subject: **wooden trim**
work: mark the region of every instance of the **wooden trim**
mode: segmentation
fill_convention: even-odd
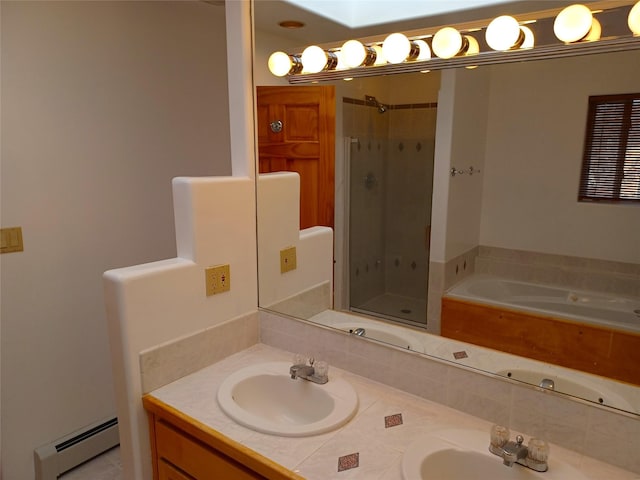
[[[273,480],[304,480],[302,477],[264,456],[235,441],[212,428],[198,421],[165,403],[148,393],[142,399],[144,408],[150,414],[176,427],[211,448],[216,450],[266,478]]]
[[[450,338],[537,360],[602,376],[640,386],[640,335],[630,332],[586,324],[548,315],[542,315],[444,297],[442,301],[441,335]]]

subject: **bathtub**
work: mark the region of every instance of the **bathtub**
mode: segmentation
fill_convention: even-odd
[[[449,290],[442,298],[441,321],[441,335],[445,337],[625,382],[640,386],[640,299],[520,282],[482,274],[469,277]]]
[[[477,274],[469,277],[453,287],[446,293],[445,297],[490,304],[528,312],[552,315],[595,325],[608,327],[640,334],[640,298],[620,297],[592,292],[574,290],[566,288],[521,282],[483,274]]]

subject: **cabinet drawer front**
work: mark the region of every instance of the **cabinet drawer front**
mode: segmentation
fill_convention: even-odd
[[[248,469],[233,459],[204,445],[161,421],[157,421],[156,426],[156,437],[158,457],[167,461],[198,480],[232,479],[237,480],[250,480],[263,479],[266,478]]]

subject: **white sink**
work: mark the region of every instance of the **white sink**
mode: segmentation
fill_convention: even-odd
[[[417,439],[409,445],[403,456],[402,467],[403,479],[408,480],[435,479],[464,480],[475,478],[481,479],[504,480],[588,480],[581,472],[554,456],[553,450],[550,451],[548,472],[540,473],[517,464],[510,467],[503,465],[502,459],[488,451],[490,433],[467,429],[442,429]]]
[[[258,432],[291,437],[316,435],[333,430],[345,424],[355,415],[358,405],[358,397],[356,392],[348,382],[340,378],[333,378],[329,371],[329,382],[322,386],[303,379],[291,379],[289,374],[290,362],[270,362],[243,368],[228,376],[219,387],[217,397],[219,405],[225,413],[238,423]]]

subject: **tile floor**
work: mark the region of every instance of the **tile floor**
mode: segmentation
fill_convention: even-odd
[[[122,476],[122,469],[120,459],[119,446],[114,448],[82,464],[59,477],[60,480],[121,480]]]

